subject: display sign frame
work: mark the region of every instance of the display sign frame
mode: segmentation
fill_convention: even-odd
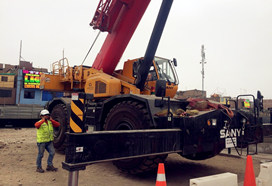
[[[42,72],[26,70],[24,70],[22,71],[23,77],[23,88],[28,89],[40,89],[40,84],[41,80],[40,82]]]

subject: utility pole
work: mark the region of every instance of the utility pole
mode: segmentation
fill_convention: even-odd
[[[22,49],[22,39],[20,42],[20,46],[19,59],[19,65],[22,57],[22,55],[21,57]]]
[[[19,90],[18,101],[18,105],[20,105],[21,97],[22,88],[24,83],[23,80],[23,76],[21,81],[20,80]],[[20,63],[22,59],[22,39],[20,42],[20,49],[19,58],[19,62],[18,66],[20,67]],[[16,72],[17,77],[19,73],[19,68]],[[23,75],[23,73],[21,74]]]
[[[204,46],[203,44],[201,47],[201,55],[202,59],[200,63],[201,65],[202,63],[202,72],[201,70],[202,78],[202,96],[204,96],[204,73],[205,75],[204,70],[204,66],[207,62],[205,60],[205,53],[204,49],[205,51]]]

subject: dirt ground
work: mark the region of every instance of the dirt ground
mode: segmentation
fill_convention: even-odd
[[[60,169],[56,172],[37,173],[35,164],[37,155],[36,136],[36,128],[8,129],[2,128],[0,131],[0,186],[12,185],[17,186],[25,185],[26,186],[45,185],[60,186],[68,184],[68,171],[62,169],[61,162],[64,161],[65,156],[61,154],[56,153],[54,160],[54,165]],[[167,185],[171,186],[180,185],[189,185],[189,179],[204,176],[226,172],[231,172],[238,175],[238,181],[242,182],[244,178],[244,173],[246,162],[246,158],[238,158],[222,156],[217,156],[208,160],[196,162],[187,160],[174,153],[173,155],[169,155],[165,164]],[[79,186],[103,186],[107,185],[116,186],[141,186],[154,185],[156,181],[156,171],[138,176],[125,174],[113,166],[111,162],[104,162],[106,163],[95,164],[88,166],[85,171],[79,171]],[[254,168],[256,177],[259,173],[259,160],[254,159]],[[46,168],[46,162],[48,155],[46,151],[43,160],[43,168]]]

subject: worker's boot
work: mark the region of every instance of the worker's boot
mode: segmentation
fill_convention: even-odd
[[[41,167],[37,167],[36,172],[43,173],[44,173],[44,171]]]
[[[55,168],[53,165],[51,166],[48,165],[46,169],[48,171],[57,171],[58,169],[59,168]]]

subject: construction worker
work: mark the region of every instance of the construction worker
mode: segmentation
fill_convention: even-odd
[[[47,162],[47,166],[46,170],[49,171],[58,171],[56,170],[58,169],[53,166],[53,159],[55,152],[55,150],[53,144],[53,138],[54,140],[53,131],[53,127],[59,127],[60,123],[52,119],[48,110],[44,109],[40,113],[41,120],[35,123],[35,127],[37,128],[37,138],[38,154],[36,162],[37,167],[36,172],[43,173],[44,171],[42,168],[42,160],[44,153],[45,149],[47,150],[49,154]]]

